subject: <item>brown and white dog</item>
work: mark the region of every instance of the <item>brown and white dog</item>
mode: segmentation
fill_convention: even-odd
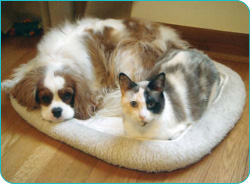
[[[90,18],[78,20],[74,23],[66,22],[61,26],[52,30],[45,35],[38,45],[38,54],[34,59],[16,69],[11,79],[7,80],[2,83],[2,89],[15,98],[18,102],[29,110],[37,109],[41,109],[41,115],[43,119],[54,122],[58,122],[73,118],[85,119],[94,113],[95,108],[98,104],[97,97],[103,94],[103,91],[107,91],[116,87],[119,73],[121,72],[125,73],[134,81],[144,80],[150,70],[155,64],[158,58],[162,53],[171,48],[185,48],[188,46],[187,42],[183,41],[173,29],[156,23],[134,19],[120,20],[116,20],[110,19],[104,20]]]

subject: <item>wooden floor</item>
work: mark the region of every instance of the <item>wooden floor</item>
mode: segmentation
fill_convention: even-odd
[[[248,176],[249,170],[249,105],[249,98],[247,94],[246,106],[241,118],[234,129],[228,135],[212,152],[197,163],[186,168],[168,173],[147,173],[127,169],[108,164],[100,160],[75,149],[65,144],[55,140],[40,132],[26,123],[15,111],[12,107],[6,94],[2,93],[1,98],[2,101],[1,106],[1,167],[2,175],[8,182],[42,182],[134,182],[204,182],[208,183],[213,182],[238,182],[242,181]],[[11,70],[17,67],[18,65],[26,62],[35,56],[36,52],[35,46],[40,37],[27,38],[19,37],[14,38],[4,38],[2,41],[2,50],[1,62],[2,80],[6,79],[11,73]],[[231,57],[220,57],[221,54],[212,53],[211,57],[216,56],[217,60],[238,72],[245,82],[246,90],[249,91],[249,67],[248,63],[237,62],[237,56]]]

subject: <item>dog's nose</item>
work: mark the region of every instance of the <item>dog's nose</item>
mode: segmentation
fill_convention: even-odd
[[[54,117],[59,118],[61,116],[62,112],[62,108],[58,107],[57,108],[53,108],[52,111],[52,112],[54,116]]]

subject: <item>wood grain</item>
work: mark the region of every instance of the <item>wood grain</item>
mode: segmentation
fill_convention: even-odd
[[[243,114],[235,127],[228,135],[212,152],[197,163],[182,169],[171,172],[153,173],[147,173],[119,167],[106,163],[100,160],[53,139],[35,129],[25,122],[13,109],[6,94],[2,93],[1,115],[1,142],[2,148],[1,153],[1,168],[3,177],[10,182],[32,182],[37,183],[52,182],[90,182],[125,183],[148,182],[153,183],[166,182],[170,183],[181,182],[204,182],[208,183],[213,182],[238,182],[242,181],[248,176],[249,170],[249,104],[248,106],[249,98],[248,94]],[[5,38],[2,41],[2,80],[7,78],[7,76],[11,74],[11,70],[15,68],[20,64],[26,62],[35,56],[36,52],[35,46],[40,38],[38,37],[28,38],[18,37],[16,38]],[[228,66],[240,74],[246,86],[246,90],[249,91],[249,67],[248,63],[238,62],[242,60],[239,56],[226,53],[220,53],[209,51],[211,56],[216,58],[217,61]],[[244,56],[243,60],[248,60],[248,56]]]
[[[223,53],[227,54],[240,56],[244,56],[248,57],[249,55],[249,34],[238,33],[222,31],[199,28],[185,26],[169,24],[164,24],[166,25],[175,28],[181,35],[185,40],[189,41],[190,44],[194,47],[203,50],[207,51],[211,51],[219,53]]]

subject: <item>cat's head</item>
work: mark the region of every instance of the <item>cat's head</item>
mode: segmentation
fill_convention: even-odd
[[[149,81],[135,82],[130,79],[126,74],[120,72],[119,79],[120,87],[122,95],[121,102],[124,115],[125,118],[130,121],[141,126],[145,126],[154,120],[160,115],[164,108],[165,103],[163,94],[164,90],[165,80],[165,75],[166,74],[162,73],[156,76],[153,80]]]

